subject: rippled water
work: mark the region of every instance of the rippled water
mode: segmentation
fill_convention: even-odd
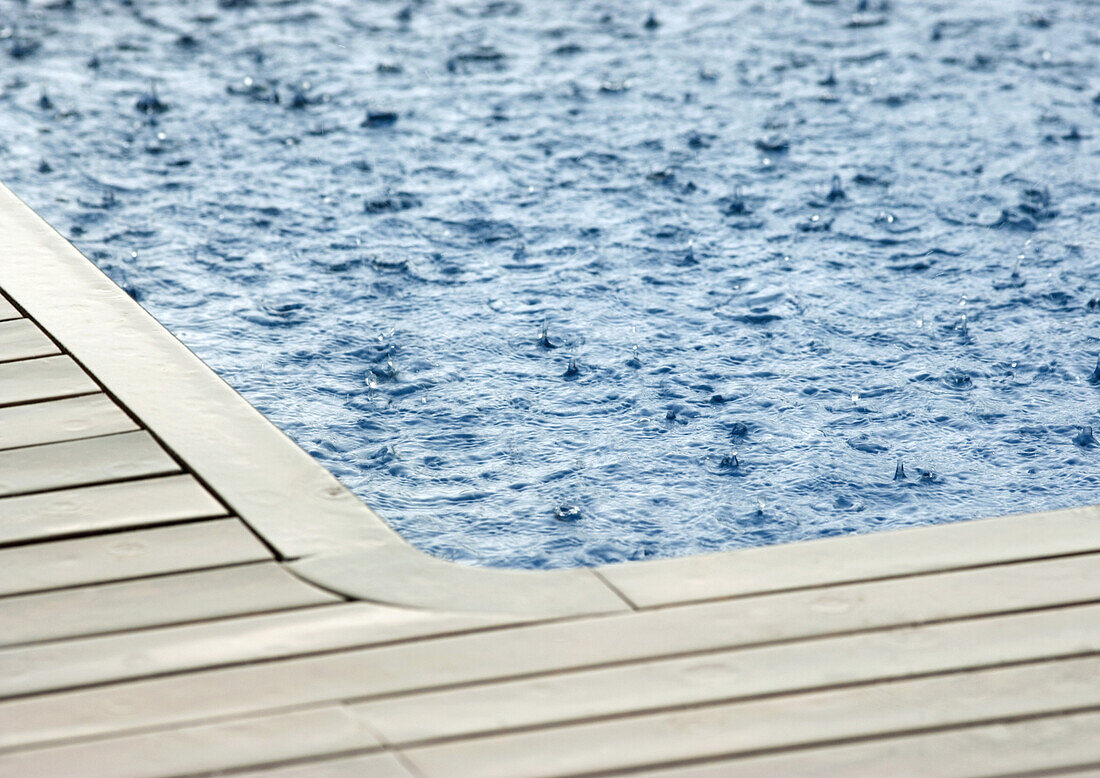
[[[541,568],[673,555],[1095,502],[1100,451],[1087,427],[1099,428],[1100,242],[1100,6],[1093,2],[770,1],[653,3],[508,0],[394,2],[0,2],[0,176],[231,383],[422,549],[458,561]]]

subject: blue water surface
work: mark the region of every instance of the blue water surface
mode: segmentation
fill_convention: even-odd
[[[550,568],[684,554],[1095,502],[1100,484],[1100,374],[1094,373],[1100,341],[1100,3],[1079,1],[698,0],[642,4],[627,0],[213,1],[0,0],[0,177],[251,401],[421,549],[463,563]]]

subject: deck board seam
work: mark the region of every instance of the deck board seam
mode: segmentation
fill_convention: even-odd
[[[863,635],[871,635],[921,627],[981,621],[1035,613],[1074,609],[1100,604],[1100,598],[1077,602],[1071,601],[1005,611],[975,613],[918,622],[905,621],[873,627],[825,632],[770,640],[725,644],[699,649],[663,653],[484,678],[366,695],[338,696],[313,704],[330,704],[339,700],[354,704],[563,675],[734,652]],[[568,617],[562,619],[495,625],[375,643],[292,653],[273,657],[255,657],[200,667],[191,667],[177,671],[168,671],[58,689],[4,697],[0,700],[26,699],[83,690],[127,685],[168,678],[218,672],[252,666],[269,666],[284,662],[362,653],[408,644],[442,642],[453,639],[592,619],[597,617]],[[20,648],[217,622],[305,608],[339,606],[346,601],[326,604],[235,614],[213,618],[195,619],[138,628],[70,636],[2,646],[1,650]],[[167,573],[111,582],[122,583],[235,567],[273,564],[269,559]],[[1022,661],[1027,664],[1094,653],[1085,651],[1039,657]],[[68,589],[87,588],[92,585],[64,587]]]
[[[5,409],[36,404],[99,394],[104,393],[100,389],[88,391],[81,391],[36,397],[32,399],[7,402],[0,402],[0,409]],[[43,357],[42,359],[56,358],[57,354],[47,357]],[[27,361],[35,361],[33,360],[24,360]]]
[[[299,574],[291,565],[297,559],[281,559],[275,558],[276,563],[288,574],[304,584],[338,598],[345,603],[365,602],[337,590],[332,589],[312,580],[305,576]],[[242,523],[248,524],[242,520]]]
[[[562,666],[549,669],[420,687],[410,687],[399,691],[337,698],[357,703],[397,698],[414,695],[472,688],[493,684],[536,679],[582,672],[640,665],[661,661],[705,656],[745,650],[749,650],[869,634],[876,634],[919,627],[978,621],[1039,612],[1065,610],[1099,604],[1099,599],[1083,602],[1064,603],[997,613],[981,613],[917,623],[907,622],[866,629],[848,630],[757,642],[727,644],[701,649],[647,655],[639,657],[578,665]],[[361,649],[342,649],[320,652],[308,655],[318,657],[372,651],[375,646],[368,646]],[[261,658],[244,665],[273,664],[286,659],[265,659]],[[435,636],[408,642],[427,643],[436,641]],[[529,625],[505,626],[501,631],[524,628]],[[1055,655],[1047,658],[1058,658],[1062,655]],[[201,672],[218,672],[212,669]]]
[[[199,573],[238,568],[272,565],[278,565],[278,561],[268,558],[254,558],[233,562],[224,562],[213,564],[201,564],[196,567],[181,567],[129,577],[96,580],[89,582],[72,584],[0,594],[0,603],[25,596],[33,596],[93,589],[124,584],[128,584]],[[236,517],[225,517],[213,521],[225,521]]]
[[[197,723],[231,720],[269,713],[400,699],[442,692],[457,691],[543,678],[645,664],[795,643],[810,643],[820,640],[886,632],[911,628],[912,624],[898,624],[878,628],[808,636],[769,642],[737,645],[573,666],[420,687],[408,687],[400,690],[363,695],[336,695],[325,699],[250,709],[246,712],[216,716],[144,728],[132,728],[113,731],[119,733],[168,731]],[[11,702],[36,698],[43,699],[75,692],[128,686],[153,681],[312,658],[370,651],[405,644],[430,642],[492,631],[504,632],[515,627],[506,626],[501,628],[485,628],[453,635],[403,639],[357,649],[336,649],[286,656],[240,660],[222,665],[165,672],[150,675],[2,697],[0,702]],[[986,663],[892,676],[879,675],[863,680],[794,688],[732,697],[699,706],[784,697],[836,688],[857,688],[917,678],[959,675],[1004,667],[1026,666],[1100,655],[1100,650],[1074,650],[1010,660],[996,660]],[[979,620],[1017,614],[984,614],[931,622],[927,626]],[[203,619],[147,628],[154,629],[228,619],[260,614],[238,614],[220,619]],[[260,613],[335,607],[344,603],[329,603],[266,611]],[[1071,610],[1085,604],[1071,604],[1029,609],[1020,613],[1055,610]],[[602,714],[593,720],[626,718],[643,712],[633,710],[625,713]],[[68,641],[131,632],[125,631],[70,637]],[[544,724],[513,728],[517,731],[549,728]],[[429,742],[468,739],[468,736],[446,736]],[[110,739],[111,734],[76,738],[80,740]],[[0,754],[20,747],[0,747]],[[46,643],[63,642],[68,639],[40,641]],[[4,650],[29,644],[5,646]],[[551,726],[569,726],[566,722]]]
[[[997,670],[1048,664],[1054,665],[1063,661],[1100,656],[1100,650],[1094,650],[1008,661],[891,676],[882,676],[863,680],[832,683],[720,698],[696,700],[679,704],[641,708],[574,718],[546,720],[527,724],[453,735],[403,740],[386,739],[396,747],[410,749],[489,739],[511,735],[554,730],[586,725],[620,721],[669,713],[682,713],[697,710],[838,691],[864,689],[901,682],[951,677]],[[340,704],[355,705],[358,701],[348,700]],[[317,707],[330,706],[334,703],[321,703]],[[1087,708],[1100,708],[1100,702]]]
[[[637,612],[643,609],[638,605],[622,591],[619,587],[615,586],[612,582],[597,569],[592,568],[591,571],[595,577],[599,580],[628,606],[632,611]]]
[[[147,523],[128,524],[91,530],[25,538],[16,540],[0,540],[0,551],[10,550],[15,548],[35,546],[56,542],[63,542],[88,539],[139,531],[202,523],[208,521],[240,518],[229,514],[204,514],[191,517],[152,520]],[[156,478],[164,476],[152,476]]]
[[[278,768],[302,766],[340,760],[353,757],[387,753],[395,757],[409,773],[407,778],[425,778],[421,772],[411,768],[406,758],[396,750],[383,746],[344,749],[319,755],[312,755],[266,762],[255,762],[217,769],[174,774],[165,778],[220,778],[224,776],[246,775]]]
[[[48,441],[12,446],[0,446],[0,452],[13,452],[38,448],[37,447],[93,440],[131,434],[135,432],[151,432],[145,427],[135,427],[134,429],[124,430],[80,436]],[[138,480],[134,478],[124,477],[118,480],[122,482],[128,480]],[[55,491],[58,489],[49,489],[44,491]],[[141,476],[146,478],[155,476]],[[17,495],[4,495],[8,497]],[[73,487],[60,487],[64,488],[75,488]]]
[[[704,765],[709,763],[730,762],[766,756],[770,756],[880,741],[899,740],[926,735],[962,731],[995,725],[1057,719],[1087,713],[1100,712],[1100,704],[1061,709],[1048,712],[991,717],[959,724],[918,727],[884,733],[851,736],[780,746],[712,754],[694,759],[675,759],[607,769],[589,770],[556,774],[554,778],[613,778],[655,770]]]
[[[1092,778],[1096,778],[1094,771],[1100,770],[1100,760],[1091,761],[1074,766],[1022,771],[1015,771],[1007,773],[986,774],[976,778],[1074,778],[1074,776],[1080,776],[1087,771],[1091,774]]]
[[[13,358],[6,358],[0,357],[0,365],[9,366],[44,358],[62,356],[62,352],[52,352],[48,353],[36,354],[29,356],[24,356]],[[2,324],[8,322],[0,322]]]
[[[140,430],[145,430],[167,455],[176,462],[181,471],[190,475],[201,485],[204,490],[223,506],[228,513],[237,514],[220,494],[193,468],[125,403],[74,353],[69,350],[51,331],[20,305],[14,304],[16,309],[54,344],[60,353],[33,358],[40,359],[63,355],[72,360],[88,378],[100,388],[100,392],[107,396]],[[268,550],[276,560],[282,560],[282,555],[276,547],[243,517],[238,516],[244,525]],[[79,396],[96,392],[45,398],[39,398],[33,401],[0,405],[0,408]],[[99,485],[138,479],[119,479],[115,481],[107,481],[94,484],[81,484],[81,486]],[[0,290],[7,299],[13,299],[4,289]],[[22,496],[22,493],[3,496]]]
[[[157,471],[134,476],[126,476],[102,480],[82,481],[41,489],[35,489],[6,493],[0,496],[0,500],[11,498],[43,495],[71,489],[128,483],[178,474],[191,474],[186,471],[179,469],[177,464],[177,469],[171,470]]]
[[[98,733],[45,739],[0,746],[0,761],[6,755],[24,753],[55,748],[91,744],[148,735],[164,734],[196,727],[214,726],[263,717],[285,715],[340,706],[340,702],[328,702],[323,704],[294,704],[227,714],[182,720],[169,724],[130,727],[105,733]],[[381,737],[379,741],[386,749],[391,746]],[[327,754],[323,758],[330,758]]]
[[[192,618],[136,628],[100,631],[9,644],[0,646],[0,650],[36,648],[73,640],[90,639],[115,636],[137,632],[143,629],[186,626],[205,623],[216,619],[204,618]],[[133,682],[138,683],[159,678],[186,675],[194,671],[185,671],[180,673],[168,673],[160,675],[73,687],[62,690],[0,696],[0,705],[9,702],[72,692],[84,691]],[[254,616],[285,613],[325,606],[320,604],[303,604],[236,613],[224,618]],[[256,663],[248,660],[243,666]]]

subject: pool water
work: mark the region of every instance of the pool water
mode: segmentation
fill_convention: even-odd
[[[544,0],[113,2],[0,0],[0,177],[269,417],[421,549],[462,563],[547,568],[669,556],[1096,502],[1100,480],[1100,373],[1094,373],[1100,346],[1100,9],[1095,2],[770,0],[651,3]]]

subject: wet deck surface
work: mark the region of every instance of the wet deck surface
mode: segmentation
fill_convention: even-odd
[[[294,551],[302,528],[325,523],[323,512],[297,514],[298,534],[269,532],[264,517],[286,507],[216,484],[217,457],[180,453],[176,428],[143,420],[161,415],[119,400],[157,371],[124,378],[115,362],[98,371],[71,349],[86,350],[89,329],[48,329],[19,297],[7,284],[0,316],[0,776],[177,776],[209,773],[290,776],[678,776],[1080,775],[1100,764],[1100,510],[1079,509],[679,560],[554,573],[483,573],[409,556],[399,546],[356,541],[365,557]],[[561,586],[559,606],[522,608],[527,575]],[[0,275],[23,290],[39,287],[5,247]],[[279,459],[277,450],[256,450],[253,471]],[[272,493],[294,488],[272,474]],[[149,321],[119,324],[149,331]]]

